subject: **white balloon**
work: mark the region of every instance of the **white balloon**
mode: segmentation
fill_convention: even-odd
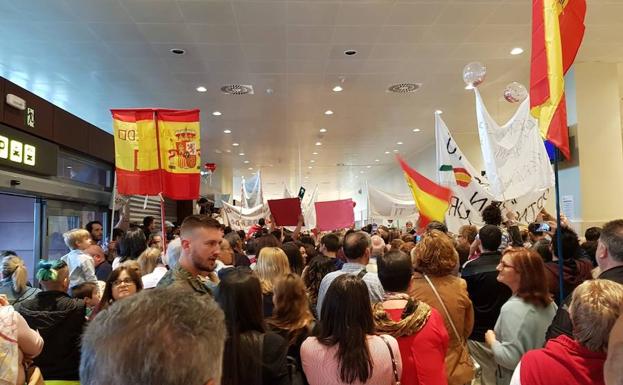
[[[504,90],[504,97],[508,102],[512,103],[516,103],[520,102],[524,100],[528,97],[528,92],[525,86],[520,83],[516,82],[512,82],[508,84]]]
[[[463,79],[468,86],[476,87],[484,81],[486,73],[486,66],[479,62],[471,62],[466,65],[463,70]]]

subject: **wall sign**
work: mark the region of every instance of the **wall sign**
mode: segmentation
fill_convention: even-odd
[[[35,111],[34,109],[29,107],[26,112],[26,125],[32,128],[36,127],[35,126]]]
[[[17,169],[44,175],[57,176],[57,170],[58,146],[30,135],[0,124],[0,167],[6,166]]]

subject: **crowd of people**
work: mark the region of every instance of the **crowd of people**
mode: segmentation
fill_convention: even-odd
[[[409,221],[403,229],[374,225],[325,233],[301,232],[302,220],[293,233],[262,220],[246,232],[233,230],[207,215],[187,216],[178,228],[168,222],[166,235],[156,231],[153,217],[146,217],[142,226],[114,230],[110,241],[104,244],[102,224],[96,221],[63,234],[69,252],[58,260],[41,260],[36,273],[37,287],[30,285],[24,261],[12,251],[3,252],[0,289],[0,384],[36,384],[40,380],[87,385],[148,384],[301,385],[368,384],[372,385],[555,384],[598,384],[619,385],[623,383],[623,219],[586,230],[583,242],[565,220],[557,234],[555,220],[545,212],[525,229],[517,224],[512,213],[504,219],[499,205],[491,204],[483,210],[484,226],[463,226],[453,235],[442,222],[432,222],[417,231]],[[559,239],[562,246],[562,261],[556,246]]]

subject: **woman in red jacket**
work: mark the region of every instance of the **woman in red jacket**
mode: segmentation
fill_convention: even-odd
[[[449,342],[449,336],[444,324],[443,318],[436,310],[425,303],[412,298],[406,293],[411,282],[412,268],[410,256],[396,249],[377,259],[379,279],[385,291],[385,300],[374,305],[374,318],[377,332],[391,335],[397,340],[402,358],[403,371],[401,385],[447,385],[447,379],[445,367],[445,358]]]

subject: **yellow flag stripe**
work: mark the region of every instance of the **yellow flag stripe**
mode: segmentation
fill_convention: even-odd
[[[420,189],[412,178],[405,174],[406,180],[411,190],[420,214],[430,219],[443,222],[445,218],[445,214],[449,206],[448,202],[440,199]]]

